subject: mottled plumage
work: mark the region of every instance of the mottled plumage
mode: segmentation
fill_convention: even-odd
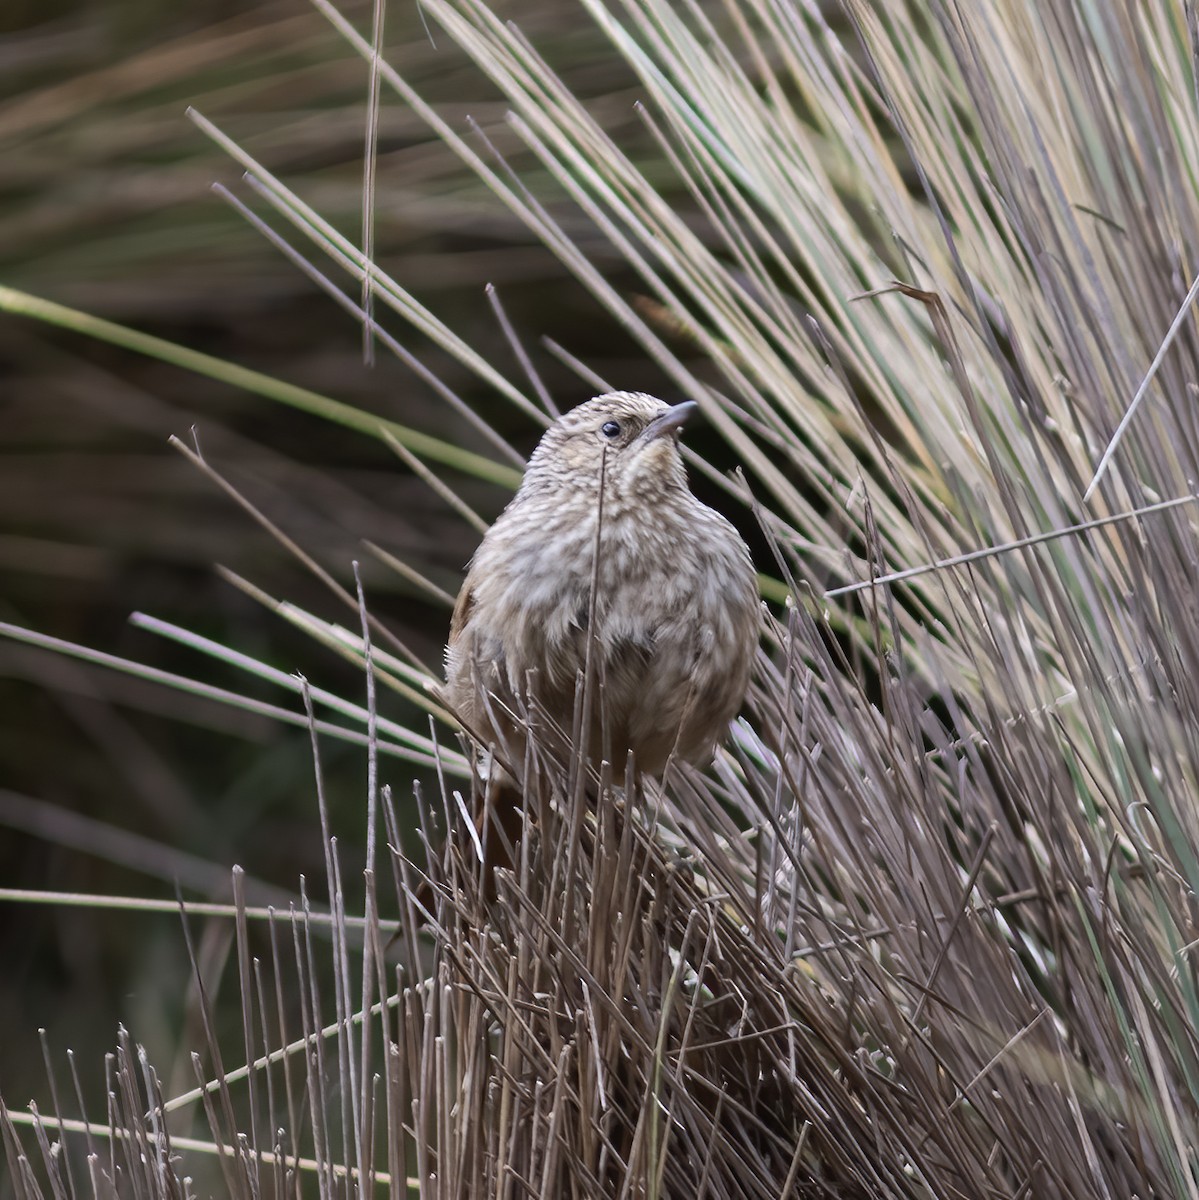
[[[697,407],[691,402],[673,407],[645,394],[618,392],[596,398],[563,415],[542,437],[516,496],[489,530],[470,565],[453,617],[446,655],[445,699],[478,741],[495,745],[515,771],[524,765],[524,729],[503,712],[527,713],[530,700],[567,732],[575,710],[575,681],[588,653],[589,619],[594,619],[593,665],[600,683],[586,748],[594,764],[601,755],[622,772],[629,749],[640,772],[659,773],[672,755],[692,763],[706,760],[743,701],[758,636],[759,606],[755,574],[746,545],[729,522],[696,499],[689,490],[677,442],[680,425]],[[592,578],[599,582],[592,607]]]

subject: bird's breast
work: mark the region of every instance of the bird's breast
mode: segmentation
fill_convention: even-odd
[[[472,605],[463,645],[451,651],[450,676],[472,663],[470,670],[519,695],[535,677],[539,691],[570,707],[575,681],[586,660],[589,639],[599,654],[592,659],[601,672],[607,723],[649,769],[677,746],[683,758],[701,757],[740,703],[756,638],[757,598],[755,577],[745,547],[730,524],[687,494],[687,505],[629,512],[609,507],[600,526],[593,511],[543,511],[495,526],[472,565]]]

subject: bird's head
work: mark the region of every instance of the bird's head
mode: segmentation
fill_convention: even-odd
[[[646,497],[686,485],[686,475],[678,444],[680,428],[699,408],[693,400],[671,405],[644,393],[614,392],[594,398],[567,412],[546,431],[530,460],[525,481],[527,488],[568,488],[581,491],[595,491],[602,473],[607,493]]]

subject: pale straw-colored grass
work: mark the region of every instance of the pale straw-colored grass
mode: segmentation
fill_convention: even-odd
[[[425,14],[503,94],[515,173],[492,152],[497,140],[443,120],[388,63],[376,64],[382,106],[408,106],[556,255],[682,394],[695,397],[745,469],[725,483],[730,505],[752,502],[763,531],[763,572],[786,585],[791,599],[769,617],[745,717],[709,772],[672,768],[661,786],[627,787],[622,763],[591,779],[579,763],[547,764],[530,792],[518,867],[489,902],[453,757],[410,735],[407,753],[440,756],[439,790],[418,796],[424,842],[401,844],[377,741],[401,742],[369,708],[371,844],[367,863],[344,863],[322,815],[334,918],[324,941],[299,904],[256,950],[243,912],[234,921],[242,1036],[206,1027],[197,1097],[230,1195],[351,1194],[357,1189],[435,1197],[1196,1197],[1199,1130],[1199,993],[1192,963],[1199,878],[1199,645],[1196,640],[1195,386],[1199,348],[1192,317],[1175,322],[1199,265],[1199,129],[1188,24],[1172,4],[779,3],[582,5],[635,75],[653,154],[628,155],[516,28],[479,3],[424,0]],[[185,1195],[195,1150],[173,1161],[163,1111],[181,1112],[122,1034],[104,1143],[91,1125],[91,1174],[60,1175],[55,1118],[5,1117],[6,1146],[17,1195],[109,1195]],[[247,168],[272,220],[350,278],[354,304],[382,323],[406,321],[523,412],[545,413],[534,382],[509,379],[233,141],[197,117]],[[1173,326],[1154,379],[1089,502],[1083,498],[1110,438]],[[641,277],[642,298],[617,292],[600,270],[596,235]],[[366,940],[351,937],[342,879],[366,867]],[[296,613],[314,632],[371,661],[371,679],[404,673],[353,638]],[[390,952],[377,918],[382,890],[396,896],[402,935]],[[373,48],[323,0],[313,0],[362,56]],[[905,577],[829,598],[824,592],[901,571]],[[921,574],[916,569],[990,547],[1007,549]],[[322,957],[332,956],[333,996],[318,993]],[[232,1060],[263,1066],[230,1082]]]

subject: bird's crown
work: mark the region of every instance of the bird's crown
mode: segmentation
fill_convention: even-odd
[[[618,391],[598,396],[565,413],[547,430],[531,458],[526,483],[533,488],[545,486],[595,488],[601,473],[613,485],[640,486],[685,484],[685,474],[677,444],[678,431],[697,408],[694,402],[671,405],[646,393]]]

